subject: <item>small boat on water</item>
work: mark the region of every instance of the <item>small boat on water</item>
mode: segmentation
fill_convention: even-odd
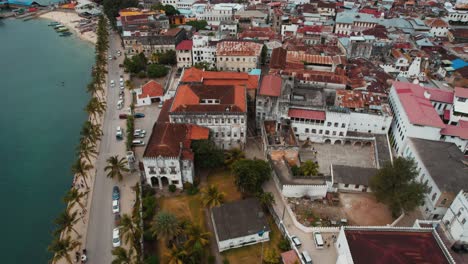
[[[73,34],[70,32],[64,32],[59,35],[61,37],[65,37],[70,36]]]
[[[69,31],[69,29],[65,27],[61,27],[55,30],[58,32],[65,32]]]
[[[58,22],[52,22],[47,25],[49,26],[55,26],[53,27],[60,25],[60,23]]]
[[[61,27],[65,27],[61,24],[58,24],[54,26],[54,29],[57,29]]]

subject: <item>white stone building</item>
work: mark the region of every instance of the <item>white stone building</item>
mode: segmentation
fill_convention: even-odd
[[[424,203],[421,207],[423,213],[426,219],[441,219],[446,213],[448,208],[460,190],[468,188],[467,160],[455,144],[447,142],[410,138],[402,154],[405,158],[412,158],[416,163],[419,173],[417,179],[418,181],[427,185],[429,190],[425,197]]]
[[[211,139],[215,142],[218,147],[225,149],[238,148],[243,149],[246,142],[247,120],[247,101],[246,88],[242,86],[222,85],[182,84],[178,88],[169,112],[169,118],[171,123],[178,123],[195,124],[209,128],[211,133]]]
[[[177,67],[179,68],[183,68],[190,67],[193,65],[192,54],[193,41],[191,40],[184,40],[176,46],[176,53]]]
[[[214,235],[220,252],[231,249],[255,244],[257,243],[269,241],[270,228],[265,215],[259,202],[254,198],[247,199],[223,204],[221,206],[215,207],[211,210],[211,219],[214,229]]]
[[[216,60],[217,69],[223,71],[227,71],[248,72],[259,67],[260,63],[260,57],[263,45],[258,43],[245,41],[222,41],[217,44],[216,51]]]
[[[426,24],[429,28],[430,26],[430,32],[433,36],[438,37],[447,37],[448,31],[449,33],[450,26],[447,22],[440,18],[435,18],[427,21]]]
[[[216,67],[216,42],[211,41],[209,36],[194,35],[193,39],[192,54],[193,65],[204,62],[208,63],[211,67]]]
[[[165,5],[170,5],[179,10],[191,10],[192,7],[196,0],[161,0],[161,3]]]
[[[234,15],[237,12],[244,10],[244,6],[240,4],[232,3],[222,3],[213,5],[201,3],[196,3],[198,4],[193,4],[192,8],[192,12],[198,20],[206,20],[209,25],[216,25],[216,26],[220,25],[221,21],[233,21]]]
[[[442,221],[448,231],[450,235],[453,240],[459,242],[468,243],[468,193],[462,190],[457,194],[457,195],[448,209],[443,218]]]

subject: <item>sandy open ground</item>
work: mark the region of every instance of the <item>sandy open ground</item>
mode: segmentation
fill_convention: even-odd
[[[52,20],[60,23],[70,29],[76,35],[80,38],[84,40],[88,41],[94,44],[96,43],[97,39],[96,33],[92,31],[84,32],[82,35],[76,27],[78,23],[72,21],[77,21],[81,19],[82,19],[77,13],[71,12],[56,11],[52,11],[41,15],[40,18],[42,18]]]

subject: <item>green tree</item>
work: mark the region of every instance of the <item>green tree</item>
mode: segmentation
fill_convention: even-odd
[[[235,182],[237,186],[242,192],[247,193],[253,194],[257,193],[262,192],[262,186],[264,182],[270,179],[271,175],[271,169],[269,165],[266,161],[254,159],[254,160],[247,159],[243,159],[235,162],[232,166],[232,171],[236,177]]]
[[[140,53],[136,55],[135,55],[131,58],[125,58],[123,63],[125,70],[131,73],[136,74],[140,72],[145,71],[148,62],[144,54],[145,53]]]
[[[86,113],[93,119],[96,121],[97,121],[97,117],[103,115],[106,109],[106,104],[104,101],[100,101],[98,97],[93,96],[88,103],[85,108]]]
[[[118,157],[120,156],[116,155],[108,158],[107,161],[108,165],[103,169],[107,172],[107,177],[114,179],[116,176],[119,181],[122,181],[124,172],[128,172],[130,170],[126,167],[127,163],[127,162],[125,158],[120,158]]]
[[[224,163],[224,154],[223,150],[219,149],[211,140],[197,140],[192,142],[192,148],[194,152],[195,156],[195,163],[201,168],[216,168],[222,166]]]
[[[210,185],[210,186],[201,190],[201,199],[204,206],[209,208],[216,207],[220,205],[224,202],[225,193],[224,192],[220,192],[216,186],[212,185]]]
[[[224,163],[226,167],[231,168],[232,164],[237,161],[243,159],[245,159],[245,153],[239,149],[237,148],[235,148],[225,152],[225,154]]]
[[[187,241],[185,243],[185,247],[191,250],[191,252],[203,252],[203,248],[209,244],[210,232],[204,232],[202,228],[199,225],[193,224],[191,225],[190,225],[186,233],[188,237]]]
[[[166,253],[166,256],[169,258],[168,263],[169,264],[184,264],[185,259],[187,255],[187,252],[182,248],[175,245],[172,245],[169,252]]]
[[[264,260],[263,258],[264,263],[269,264],[279,264],[280,262],[280,257],[278,253],[274,247],[269,247],[265,249]]]
[[[153,78],[158,78],[166,76],[168,74],[169,70],[168,68],[160,64],[150,64],[148,67],[148,77]]]
[[[263,208],[266,208],[270,206],[275,204],[275,199],[272,193],[270,192],[261,192],[257,194],[257,198],[259,199],[261,205],[265,207]]]
[[[64,258],[67,262],[67,263],[71,264],[74,263],[69,253],[76,249],[80,244],[78,241],[72,240],[70,236],[66,236],[68,237],[62,239],[58,238],[56,238],[52,241],[51,245],[48,246],[47,250],[53,254],[52,261],[50,262],[55,263]]]
[[[177,217],[173,214],[165,211],[161,211],[157,214],[156,214],[152,222],[151,228],[152,234],[153,232],[153,237],[156,237],[166,239],[171,239],[178,234],[179,234],[179,228],[178,221]]]
[[[308,160],[301,164],[300,171],[302,175],[307,176],[313,176],[318,174],[318,170],[319,166],[318,163],[316,163],[310,160]]]
[[[116,18],[119,14],[119,10],[130,7],[137,7],[138,5],[138,1],[136,0],[103,0],[102,3],[104,11],[106,15],[112,24],[113,25],[115,26]]]
[[[65,195],[63,198],[64,203],[68,204],[68,207],[66,208],[70,209],[76,202],[81,207],[83,211],[86,211],[86,209],[84,205],[81,201],[88,193],[88,191],[84,192],[81,192],[77,189],[73,187],[65,194]]]
[[[160,64],[167,65],[173,65],[177,64],[177,61],[176,54],[175,50],[169,50],[159,55],[158,61]]]
[[[200,69],[204,69],[206,71],[216,71],[216,68],[213,68],[210,66],[211,64],[205,61],[201,61],[203,62],[198,62],[193,65],[195,68]]]
[[[190,21],[186,22],[186,25],[189,25],[193,27],[198,31],[201,30],[206,29],[206,28],[208,24],[206,20],[198,20],[194,21]]]
[[[398,216],[402,211],[409,212],[413,210],[418,206],[423,203],[425,194],[429,191],[426,185],[415,181],[418,174],[417,166],[413,159],[408,159],[401,157],[399,157],[394,160],[393,164],[389,162],[385,163],[383,167],[370,180],[370,187],[379,202],[382,202],[388,205],[394,217]]]
[[[96,148],[96,145],[91,143],[87,141],[82,141],[84,142],[80,142],[77,148],[77,154],[82,157],[86,159],[90,164],[91,162],[91,157],[97,157],[98,152]]]
[[[86,142],[94,144],[99,140],[100,140],[102,135],[102,131],[100,127],[99,126],[94,124],[90,121],[88,120],[83,124],[80,133],[83,142]]]
[[[73,230],[77,235],[79,237],[81,236],[74,227],[73,227],[75,223],[79,221],[79,218],[77,218],[78,212],[76,211],[72,213],[71,214],[68,210],[64,210],[54,221],[54,223],[58,226],[58,230],[64,230],[68,233]]]
[[[121,247],[117,247],[112,250],[112,254],[114,257],[112,264],[129,264],[133,263],[132,260],[133,251],[134,250],[130,249],[128,251]]]
[[[261,64],[264,65],[266,64],[267,54],[268,51],[266,45],[263,45],[261,52]]]
[[[71,171],[72,169],[72,173],[78,177],[81,177],[83,180],[87,188],[89,188],[89,187],[86,180],[88,177],[89,176],[88,171],[94,168],[91,164],[87,164],[86,161],[81,159],[81,157],[79,157],[72,166]]]

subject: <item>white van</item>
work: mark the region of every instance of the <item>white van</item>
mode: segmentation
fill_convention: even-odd
[[[308,252],[304,250],[305,251],[301,251],[303,252],[301,253],[303,261],[307,264],[313,264],[312,260]]]
[[[123,100],[119,100],[117,103],[117,107],[119,110],[123,108],[124,101]]]
[[[113,87],[115,86],[115,81],[113,80],[110,81],[110,86]]]
[[[324,245],[323,237],[322,236],[320,232],[315,232],[314,231],[313,236],[315,242],[316,248],[321,249],[323,249]]]

